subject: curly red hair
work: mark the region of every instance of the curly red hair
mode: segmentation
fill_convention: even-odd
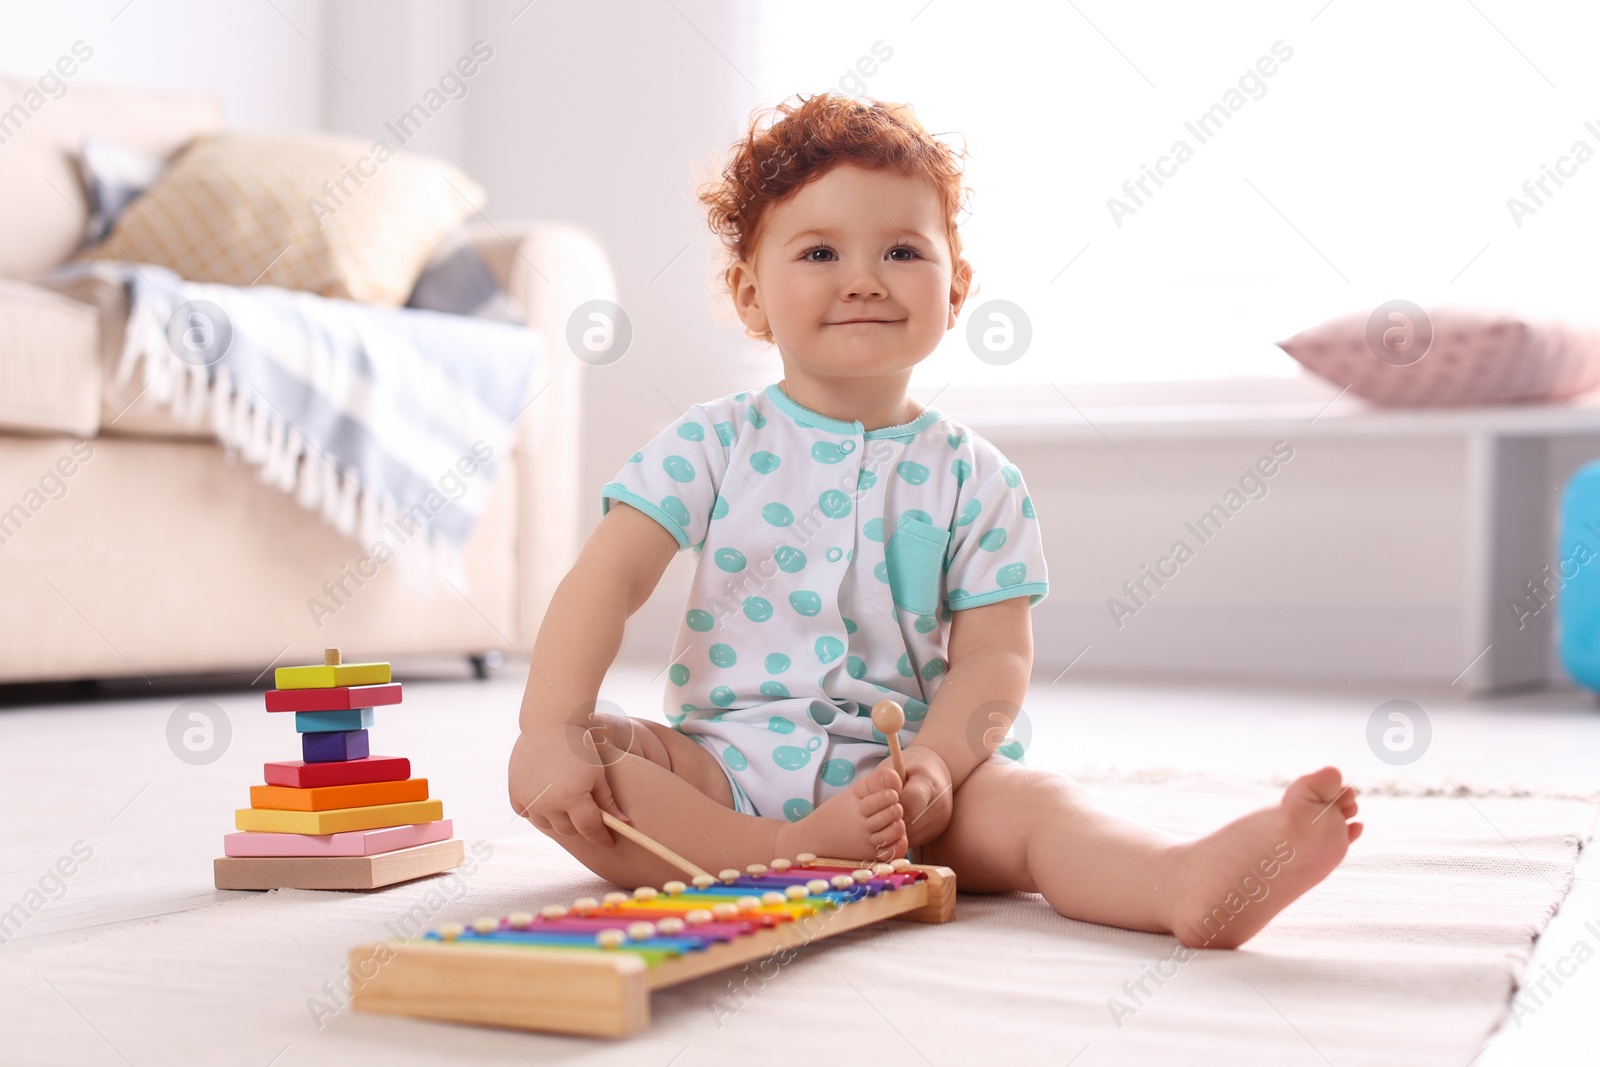
[[[835,167],[847,163],[930,179],[941,201],[953,267],[951,283],[959,301],[967,298],[971,270],[964,271],[957,215],[966,208],[970,192],[963,184],[961,162],[966,153],[936,139],[926,131],[909,105],[825,93],[802,95],[753,113],[747,134],[733,145],[721,174],[701,185],[697,198],[707,207],[710,229],[721,238],[726,261],[721,277],[724,290],[732,294],[732,264],[749,258],[768,211]],[[771,342],[769,332],[757,337]]]

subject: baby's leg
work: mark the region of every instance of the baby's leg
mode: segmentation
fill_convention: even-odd
[[[976,768],[956,793],[952,820],[944,835],[924,847],[924,861],[952,866],[962,888],[983,892],[1014,890],[1040,892],[1059,913],[1074,918],[1137,930],[1171,933],[1189,947],[1235,947],[1259,931],[1267,921],[1335,868],[1363,826],[1348,821],[1358,810],[1353,789],[1343,786],[1339,772],[1330,766],[1292,782],[1279,803],[1250,813],[1199,839],[1187,841],[1097,807],[1071,779],[1020,766],[985,763]]]
[[[725,775],[713,757],[691,739],[652,720],[613,720],[590,734],[615,799],[632,826],[706,870],[738,869],[807,851],[822,855],[842,852],[851,857],[870,855],[876,847],[904,846],[905,831],[898,802],[899,781],[891,767],[860,778],[849,792],[834,797],[797,823],[742,814],[732,809],[732,794]],[[685,873],[613,832],[616,844],[608,849],[576,834],[550,836],[593,872],[622,886],[658,886]]]
[[[952,867],[960,890],[984,893],[1016,891],[1041,893],[1056,911],[1068,917],[1136,930],[1167,932],[1170,908],[1167,890],[1176,880],[1176,836],[1111,813],[1093,803],[1073,780],[1017,764],[979,763],[955,793],[952,818],[944,833],[918,850],[921,862]]]

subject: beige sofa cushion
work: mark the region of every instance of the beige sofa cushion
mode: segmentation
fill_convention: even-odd
[[[30,284],[0,279],[0,432],[61,433],[87,437],[98,432],[101,406],[101,361],[98,311],[63,295]]]
[[[38,80],[0,76],[0,236],[0,277],[29,278],[53,268],[70,257],[81,245],[89,209],[77,162],[83,137],[91,134],[152,155],[170,156],[197,135],[217,129],[223,121],[222,107],[216,99],[202,94],[123,90],[78,83],[81,73],[67,81],[64,93],[53,98],[39,92]]]
[[[402,306],[428,258],[442,238],[485,203],[482,187],[446,162],[387,149],[357,138],[331,134],[277,135],[222,133],[198,138],[120,218],[107,241],[88,254],[93,257],[159,264],[192,281],[247,286],[258,283],[384,306]]]

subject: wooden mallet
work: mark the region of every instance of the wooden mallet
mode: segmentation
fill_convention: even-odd
[[[892,762],[903,787],[906,775],[898,733],[905,725],[906,719],[902,706],[896,701],[884,698],[875,704],[871,713],[871,720],[874,727],[886,736]]]
[[[698,877],[715,881],[717,878],[659,842],[602,809],[601,813],[603,821],[610,829],[623,837],[632,841],[683,872],[692,879]]]

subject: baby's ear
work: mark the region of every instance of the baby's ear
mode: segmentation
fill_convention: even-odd
[[[729,288],[734,307],[749,335],[758,339],[764,336],[770,337],[769,323],[760,303],[760,296],[752,266],[748,261],[740,260],[732,265],[728,272]]]
[[[958,260],[952,275],[950,297],[950,310],[947,320],[947,329],[953,328],[971,290],[972,270],[970,263],[963,258]]]

